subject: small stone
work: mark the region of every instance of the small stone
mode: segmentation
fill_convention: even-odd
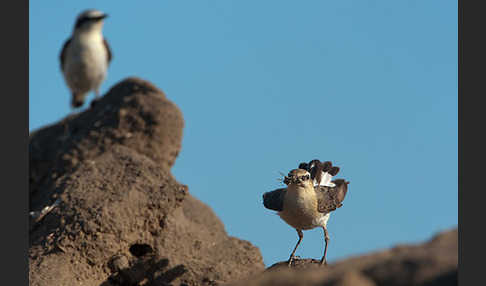
[[[109,263],[109,267],[112,272],[118,272],[121,270],[129,267],[129,263],[127,258],[125,255],[119,254],[121,255],[116,255],[112,257],[111,261]]]

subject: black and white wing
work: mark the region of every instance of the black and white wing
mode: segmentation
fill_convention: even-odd
[[[273,191],[267,192],[263,194],[263,203],[265,207],[265,208],[277,211],[282,211],[283,209],[283,203],[285,195],[287,191],[286,188],[281,188]]]
[[[107,38],[103,38],[103,43],[107,51],[107,56],[108,64],[110,63],[113,57],[113,55],[110,47],[106,39]]]

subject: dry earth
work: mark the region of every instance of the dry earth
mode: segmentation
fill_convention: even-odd
[[[222,223],[209,207],[191,195],[188,187],[176,181],[170,171],[181,148],[184,120],[178,107],[167,99],[163,92],[148,82],[137,78],[129,78],[114,86],[106,95],[85,111],[67,118],[62,122],[32,132],[29,141],[30,210],[35,212],[55,203],[60,203],[38,222],[30,221],[29,276],[30,286],[63,285],[125,286],[138,285],[214,285],[227,283],[231,285],[350,285],[358,286],[407,285],[433,286],[438,285],[457,285],[458,235],[456,230],[443,233],[420,245],[403,245],[392,249],[343,260],[325,267],[319,267],[314,260],[298,260],[290,270],[283,261],[265,269],[259,250],[249,242],[228,236]],[[69,136],[65,136],[65,122],[70,130]]]
[[[184,124],[183,116],[178,107],[167,99],[163,92],[148,82],[135,78],[129,78],[114,86],[104,97],[88,110],[67,119],[71,136],[64,136],[64,124],[60,123],[33,132],[30,137],[30,211],[38,211],[60,199],[60,204],[37,223],[31,222],[29,259],[30,285],[208,285],[241,278],[264,270],[264,265],[259,250],[248,242],[227,235],[222,223],[209,207],[189,194],[188,187],[176,181],[171,174],[170,169],[180,151]]]
[[[458,266],[458,231],[454,229],[437,235],[427,242],[416,245],[402,245],[386,250],[346,259],[332,264],[326,267],[319,266],[319,261],[307,259],[297,260],[291,271],[284,261],[271,266],[264,272],[249,279],[245,279],[237,283],[229,284],[233,286],[252,285],[285,285],[358,286],[450,286],[458,284],[457,270]]]

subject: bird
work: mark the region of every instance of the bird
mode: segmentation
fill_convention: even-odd
[[[339,167],[333,167],[330,161],[322,162],[316,159],[306,163],[301,163],[298,168],[290,171],[283,181],[287,187],[274,190],[263,194],[263,203],[265,208],[276,211],[280,218],[296,230],[299,238],[297,243],[291,254],[287,263],[290,268],[295,257],[295,253],[303,238],[303,230],[308,230],[320,227],[323,229],[325,242],[324,253],[320,261],[320,265],[327,265],[326,257],[328,245],[330,238],[327,228],[327,224],[331,212],[341,207],[348,190],[349,181],[342,179],[331,180],[339,171]]]
[[[82,12],[77,16],[71,37],[66,40],[63,45],[60,54],[60,65],[65,81],[71,92],[72,97],[71,104],[71,108],[74,109],[83,106],[86,95],[91,91],[94,91],[97,99],[99,98],[99,89],[107,74],[108,67],[112,60],[113,55],[110,47],[102,32],[104,21],[109,15],[94,9],[90,9]]]

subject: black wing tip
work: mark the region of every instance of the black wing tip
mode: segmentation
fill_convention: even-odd
[[[338,186],[343,185],[345,185],[343,184],[347,185],[351,182],[344,180],[346,179],[336,179],[332,181]]]
[[[268,199],[267,201],[268,192],[267,192],[262,195],[263,205],[266,207],[264,208],[269,208],[268,205]]]
[[[105,46],[106,50],[107,48],[108,63],[112,63],[111,62],[113,58],[113,53],[111,48],[108,42],[104,36],[103,38],[103,42]]]
[[[324,172],[328,172],[332,167],[332,162],[330,161],[326,161],[322,163],[323,169]]]
[[[263,192],[262,198],[264,202],[268,196],[270,192],[266,192],[264,194]]]
[[[283,205],[283,196],[282,198],[283,193],[281,192],[285,192],[285,189],[278,189],[269,192],[265,192],[263,195],[263,204],[265,208],[276,211],[282,211]]]
[[[328,173],[332,175],[333,176],[337,175],[339,173],[340,169],[339,167],[335,166],[333,167],[331,167],[329,171],[328,169]]]

